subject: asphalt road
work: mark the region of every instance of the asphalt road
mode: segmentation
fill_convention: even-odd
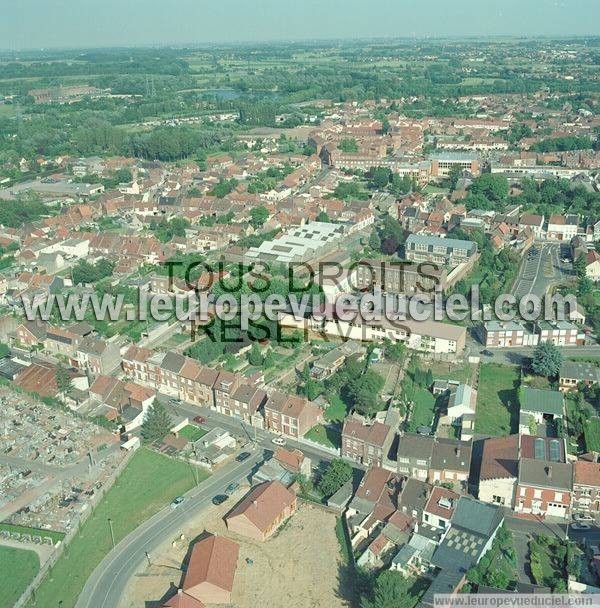
[[[255,429],[239,420],[184,402],[178,405],[170,405],[168,395],[159,395],[174,418],[187,417],[191,420],[199,414],[207,419],[202,426],[209,429],[219,427],[229,431],[247,445],[243,448],[253,453],[252,457],[244,463],[232,463],[219,470],[207,480],[186,494],[186,499],[177,509],[171,509],[169,505],[138,527],[118,544],[93,571],[77,601],[76,608],[116,608],[126,586],[145,557],[146,550],[149,554],[166,540],[175,537],[184,524],[209,504],[212,498],[223,491],[233,481],[239,482],[247,477],[256,464],[264,459],[267,450],[275,450],[272,440],[273,435],[268,432]],[[286,447],[300,449],[311,459],[313,467],[323,466],[334,457],[330,452],[286,438]]]
[[[189,491],[185,496],[185,501],[175,509],[167,506],[145,522],[118,543],[114,549],[108,553],[89,578],[76,603],[76,608],[115,608],[119,604],[126,586],[140,565],[146,558],[146,551],[152,558],[152,552],[165,541],[176,536],[186,522],[197,515],[198,511],[206,507],[215,495],[223,492],[230,482],[239,482],[249,475],[254,466],[263,459],[263,450],[257,449],[250,459],[242,463],[234,462],[221,469],[197,487]],[[61,598],[56,598],[57,604]]]
[[[572,270],[571,263],[561,261],[568,255],[564,245],[557,243],[537,243],[526,256],[519,270],[519,274],[516,280],[512,291],[518,299],[532,293],[542,298],[552,285],[572,277]]]

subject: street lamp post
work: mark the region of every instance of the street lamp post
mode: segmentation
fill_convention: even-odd
[[[115,543],[114,532],[111,518],[108,518],[108,521],[110,532],[113,550],[115,547]]]

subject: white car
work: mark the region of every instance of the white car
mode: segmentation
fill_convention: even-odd
[[[574,530],[586,531],[591,529],[591,525],[587,523],[583,522],[579,523],[575,523],[571,525],[571,529]]]
[[[278,446],[285,446],[286,443],[284,439],[280,437],[274,437],[276,438],[272,439],[272,443]]]
[[[573,520],[579,522],[593,522],[593,517],[588,514],[582,513],[577,513],[573,514]]]

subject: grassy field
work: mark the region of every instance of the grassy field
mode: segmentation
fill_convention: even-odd
[[[496,436],[508,435],[518,431],[518,398],[517,393],[519,382],[519,370],[515,367],[492,364],[482,364],[480,370],[475,427],[475,431],[482,434]]]
[[[408,427],[409,431],[414,432],[420,426],[432,426],[433,422],[436,399],[429,390],[421,388],[415,391],[413,411]]]
[[[341,433],[338,429],[321,425],[317,425],[309,430],[304,436],[305,438],[316,442],[330,448],[341,448]]]
[[[189,465],[154,452],[142,447],[135,454],[117,481],[82,527],[53,568],[51,575],[46,577],[38,590],[36,608],[54,608],[62,601],[62,608],[72,608],[75,604],[77,597],[94,568],[111,549],[111,543],[108,520],[112,520],[116,543],[177,496],[183,494],[194,486],[194,477]],[[200,480],[207,478],[207,473],[199,468],[198,475]],[[34,606],[30,601],[28,606]]]
[[[186,438],[189,442],[194,442],[206,435],[207,431],[200,427],[193,424],[189,424],[184,427],[178,432],[179,435]]]
[[[11,608],[31,582],[39,570],[39,559],[37,554],[33,551],[3,546],[0,546],[0,608]]]
[[[48,537],[52,538],[54,544],[55,544],[63,539],[65,535],[64,533],[55,531],[10,524],[4,523],[0,523],[0,531],[3,530],[8,531],[12,533],[27,534],[34,536],[38,536],[42,538]]]

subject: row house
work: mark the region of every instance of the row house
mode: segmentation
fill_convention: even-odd
[[[398,473],[412,477],[438,485],[446,483],[451,483],[457,487],[464,487],[468,481],[471,461],[471,443],[452,439],[437,439],[433,437],[407,433],[399,438],[397,450],[397,467]]]
[[[187,358],[180,371],[179,380],[180,398],[188,402],[198,405],[213,405],[213,388],[217,379],[219,372],[211,368],[203,366],[193,359]]]
[[[66,329],[52,326],[47,326],[46,336],[43,343],[46,350],[54,354],[60,354],[73,359],[76,350],[87,336],[92,332],[92,327],[84,323],[78,323]]]
[[[120,348],[119,344],[114,341],[107,341],[95,338],[90,336],[84,339],[77,348],[74,354],[74,358],[77,362],[79,369],[84,370],[95,376],[109,373],[119,366],[121,361]]]
[[[370,466],[381,466],[395,435],[395,430],[388,425],[378,421],[369,421],[356,413],[345,419],[342,431],[341,446],[341,456],[349,460]]]
[[[482,342],[487,347],[513,347],[534,346],[538,344],[539,339],[539,335],[532,332],[527,328],[525,324],[517,321],[486,321],[482,327]]]
[[[565,321],[539,321],[536,326],[539,337],[539,342],[550,342],[558,346],[573,346],[581,342],[579,338],[580,329],[576,324]]]
[[[577,235],[579,227],[579,216],[572,214],[566,215],[553,215],[548,219],[547,235],[546,235],[549,240],[569,241]]]
[[[600,463],[580,460],[573,463],[573,510],[581,512],[600,512]]]
[[[531,229],[536,238],[541,239],[544,235],[544,223],[545,219],[543,215],[527,214],[520,217],[518,224],[519,232],[522,232],[529,228]]]

